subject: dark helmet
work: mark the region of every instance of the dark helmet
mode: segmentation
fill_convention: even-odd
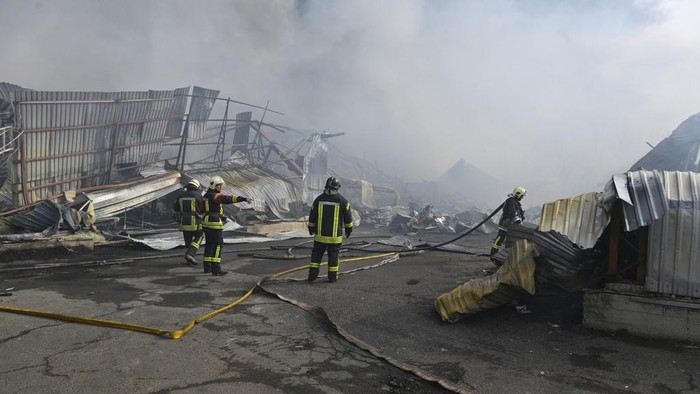
[[[341,186],[340,182],[339,181],[336,177],[329,177],[326,182],[325,187],[327,189],[334,190],[338,190]]]
[[[200,182],[196,179],[192,179],[187,183],[185,187],[190,190],[199,190],[201,186]]]

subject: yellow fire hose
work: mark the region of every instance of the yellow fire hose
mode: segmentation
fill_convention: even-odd
[[[49,312],[12,307],[0,306],[0,311],[41,317],[77,323],[122,329],[147,333],[161,336],[166,335],[172,339],[178,339],[191,330],[194,326],[203,322],[215,316],[231,309],[246,300],[263,281],[280,277],[301,270],[308,269],[308,265],[304,265],[274,274],[261,280],[245,294],[233,302],[221,308],[215,310],[191,321],[181,330],[172,331],[144,326],[107,320],[87,318]],[[397,252],[393,252],[342,260],[338,262],[345,264],[358,261],[380,258],[400,254]],[[328,263],[322,263],[321,266],[326,266]]]

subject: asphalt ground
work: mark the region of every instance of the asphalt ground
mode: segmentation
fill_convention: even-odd
[[[323,278],[308,284],[305,269],[266,282],[240,304],[197,325],[179,339],[145,333],[4,312],[0,312],[0,392],[15,393],[60,392],[155,393],[159,392],[262,393],[437,393],[454,391],[491,393],[676,393],[700,391],[700,350],[697,344],[662,341],[587,329],[580,325],[582,293],[570,294],[552,289],[540,289],[536,295],[519,299],[519,307],[508,305],[467,317],[454,324],[442,322],[433,305],[435,298],[494,267],[485,256],[432,251],[375,266],[387,258],[365,260],[342,264],[338,282],[330,284]],[[309,240],[296,239],[259,244],[225,244],[224,267],[231,274],[216,278],[184,264],[183,249],[159,252],[128,244],[99,247],[91,255],[47,256],[38,259],[0,263],[0,291],[11,288],[0,300],[1,305],[126,323],[169,330],[180,330],[191,321],[238,300],[265,277],[308,264]],[[390,236],[384,229],[359,228],[347,242],[341,259],[363,258],[395,247],[365,244]],[[493,235],[471,234],[456,243],[475,253],[486,253]],[[415,243],[445,241],[453,235],[427,233],[414,236]],[[289,246],[295,258],[285,260]]]

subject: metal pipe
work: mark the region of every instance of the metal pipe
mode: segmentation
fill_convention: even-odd
[[[144,119],[142,120],[128,121],[107,123],[75,126],[66,126],[47,128],[23,129],[20,131],[28,133],[49,132],[54,131],[77,130],[85,129],[100,128],[125,125],[140,124],[168,120],[181,117],[179,116],[167,116],[169,117],[156,118]]]
[[[247,103],[234,100],[227,99],[215,97],[211,97],[194,95],[187,94],[181,95],[177,95],[177,94],[175,96],[199,97],[208,98],[206,99],[221,100],[228,101],[260,109],[266,109],[266,108],[259,106]],[[276,113],[277,114],[284,115],[283,113],[276,111],[268,109],[267,110],[267,111]]]

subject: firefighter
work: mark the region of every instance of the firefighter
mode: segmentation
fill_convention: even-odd
[[[200,181],[193,179],[186,184],[185,188],[180,194],[174,204],[173,209],[178,217],[179,226],[178,229],[183,232],[186,250],[184,257],[187,265],[196,265],[197,263],[195,256],[202,242],[203,234],[200,214],[203,213],[203,199],[200,190]]]
[[[315,199],[310,211],[308,227],[309,234],[314,236],[314,243],[311,255],[311,260],[309,268],[308,281],[313,281],[318,277],[320,264],[324,253],[328,251],[328,282],[332,283],[337,281],[339,266],[339,253],[343,240],[343,232],[348,239],[353,229],[351,208],[349,203],[338,191],[341,185],[336,177],[329,177],[326,182],[324,192]]]
[[[251,198],[239,196],[223,194],[221,191],[225,182],[220,176],[213,176],[210,182],[210,186],[204,195],[204,217],[202,225],[206,239],[204,258],[204,272],[217,276],[227,275],[227,272],[221,269],[221,251],[223,244],[223,230],[224,224],[227,220],[224,214],[224,204],[230,204],[244,201],[250,204],[253,200]]]
[[[513,223],[521,223],[524,219],[524,215],[521,204],[521,200],[528,193],[524,187],[518,186],[513,191],[508,197],[504,204],[503,212],[500,218],[498,226],[499,230],[497,235],[493,242],[490,253],[490,256],[494,256],[500,249],[507,236],[508,226]],[[491,260],[495,263],[494,259]]]

